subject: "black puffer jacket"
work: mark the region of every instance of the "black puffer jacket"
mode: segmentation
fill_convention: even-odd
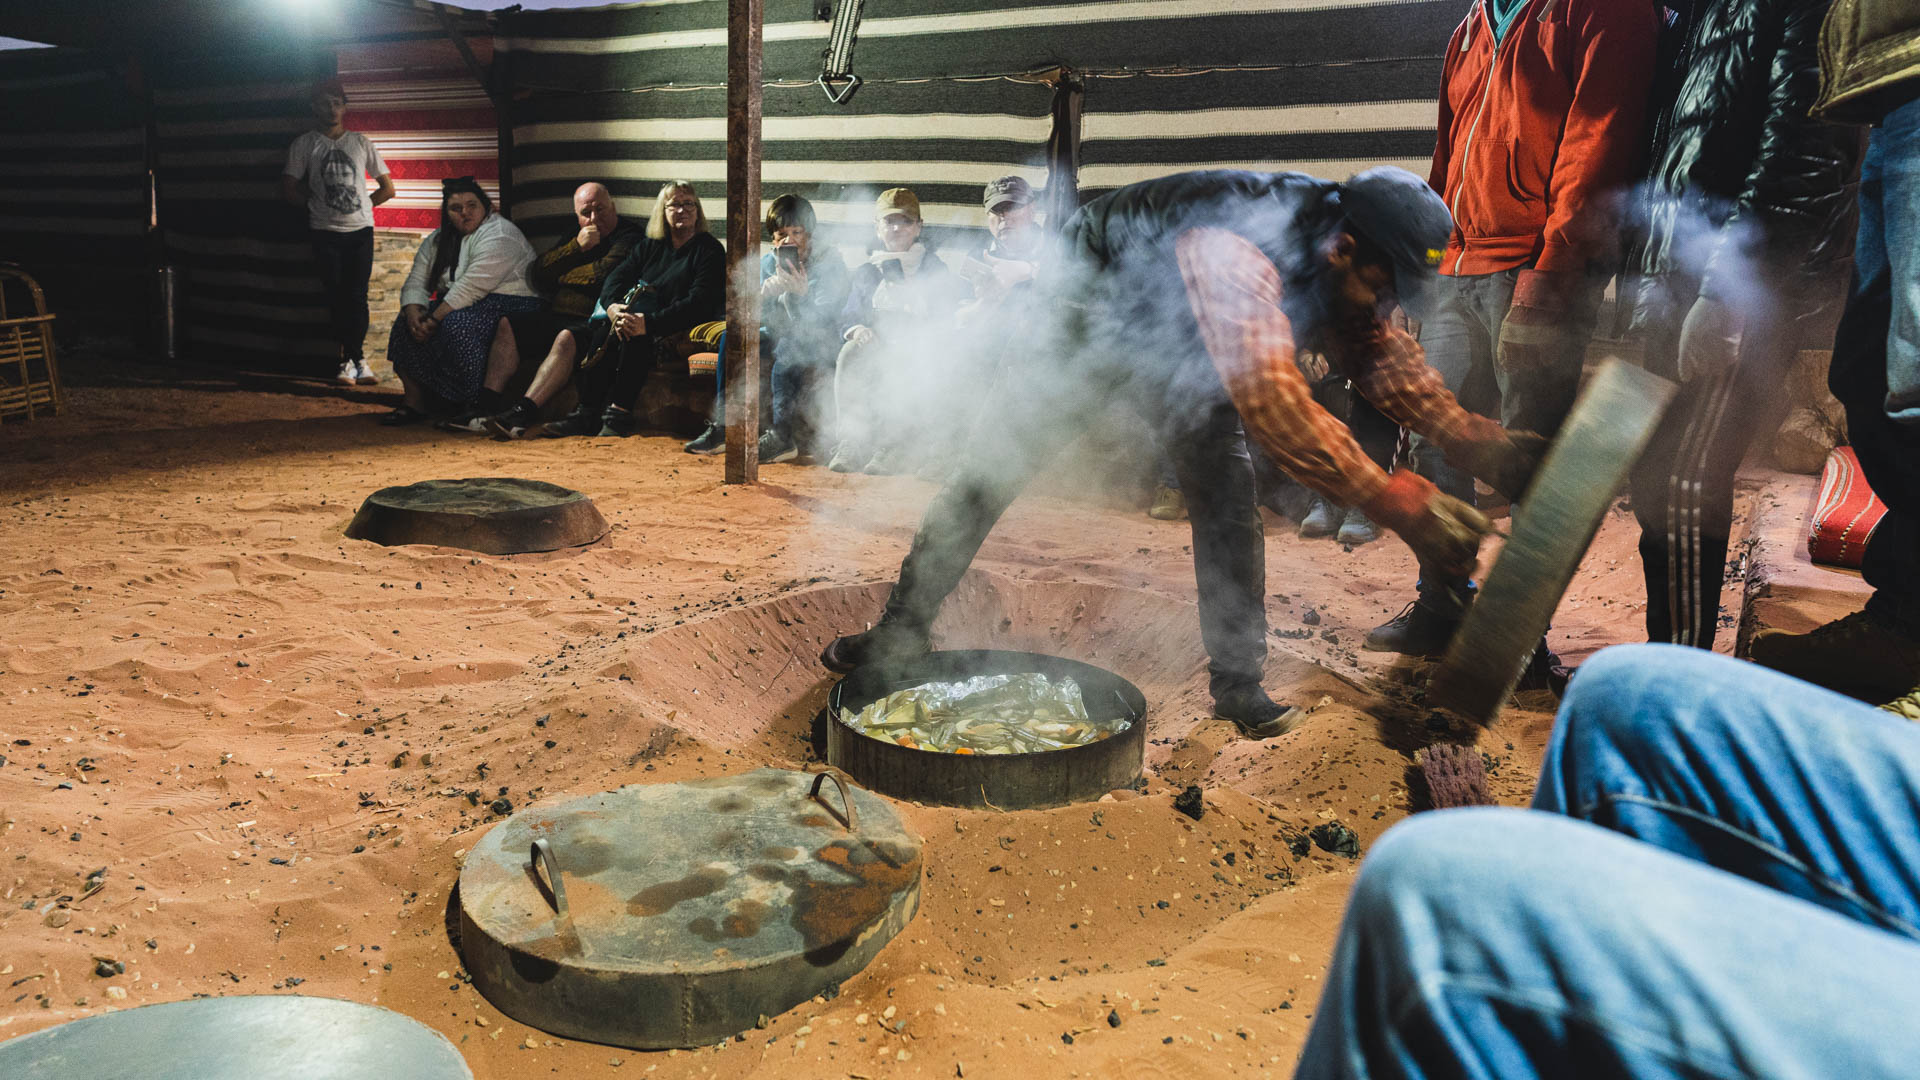
[[[1650,277],[1676,273],[1699,278],[1702,292],[1712,296],[1745,285],[1755,273],[1771,293],[1802,317],[1838,298],[1832,283],[1843,285],[1853,244],[1856,188],[1862,142],[1859,131],[1810,119],[1808,112],[1819,92],[1818,34],[1830,0],[1668,0],[1677,11],[1663,37],[1659,82],[1654,88],[1649,167],[1628,269]]]

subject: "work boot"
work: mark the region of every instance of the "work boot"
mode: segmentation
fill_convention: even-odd
[[[1359,508],[1355,507],[1348,510],[1336,537],[1339,543],[1350,546],[1360,546],[1377,540],[1381,535],[1380,527],[1375,523]]]
[[[704,456],[716,455],[724,451],[726,443],[725,428],[720,424],[710,422],[703,432],[685,444],[683,448],[687,453]]]
[[[1428,657],[1443,654],[1462,620],[1476,589],[1469,584],[1462,593],[1446,587],[1421,588],[1419,597],[1408,605],[1394,618],[1374,628],[1363,644],[1365,650]]]
[[[1288,732],[1294,725],[1297,712],[1272,700],[1258,684],[1228,689],[1216,694],[1214,700],[1214,714],[1216,718],[1230,721],[1248,738],[1264,740]]]
[[[1333,536],[1342,527],[1344,516],[1341,510],[1322,497],[1316,496],[1307,514],[1301,521],[1298,528],[1298,535],[1303,538],[1313,539]]]
[[[1156,520],[1171,521],[1185,519],[1188,515],[1183,495],[1178,489],[1165,485],[1160,485],[1156,489],[1152,502],[1148,510],[1149,517]]]
[[[600,428],[597,433],[600,437],[630,437],[640,430],[641,422],[637,414],[630,410],[610,405],[602,415]]]
[[[1920,685],[1920,641],[1862,610],[1799,635],[1771,629],[1756,633],[1749,644],[1749,658],[1761,665],[1831,689],[1883,700],[1907,693]]]
[[[597,435],[603,425],[602,409],[582,403],[564,416],[543,426],[540,434],[550,438],[589,436]]]
[[[844,674],[864,665],[909,659],[932,651],[927,631],[896,622],[883,621],[863,633],[839,637],[828,643],[821,655],[821,665],[831,671]]]

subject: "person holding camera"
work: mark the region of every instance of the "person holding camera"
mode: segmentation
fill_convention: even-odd
[[[773,249],[762,258],[763,349],[771,350],[771,424],[759,440],[759,458],[762,463],[791,462],[799,453],[795,432],[801,401],[811,383],[832,364],[839,351],[843,313],[850,289],[850,274],[836,251],[815,243],[816,214],[807,199],[788,192],[772,200],[764,225]]]

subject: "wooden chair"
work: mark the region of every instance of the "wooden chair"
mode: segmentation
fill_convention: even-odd
[[[55,315],[47,311],[44,294],[37,281],[16,264],[0,263],[0,422],[11,416],[37,417],[42,411],[56,416],[64,402],[58,380],[52,324]]]

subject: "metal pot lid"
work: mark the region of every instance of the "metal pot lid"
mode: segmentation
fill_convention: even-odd
[[[491,831],[470,853],[460,879],[462,950],[476,984],[502,1011],[544,1030],[628,1046],[698,1046],[752,1026],[762,1016],[780,1013],[856,973],[911,917],[918,901],[922,845],[885,801],[847,784],[835,773],[805,773],[768,768],[741,775],[680,783],[630,786],[552,806],[528,808]]]
[[[128,1009],[76,1020],[0,1043],[0,1075],[15,1080],[251,1080],[269,1076],[281,1080],[366,1080],[385,1076],[413,1080],[471,1080],[472,1075],[454,1047],[439,1033],[393,1011],[349,1001],[294,995],[203,998]]]

